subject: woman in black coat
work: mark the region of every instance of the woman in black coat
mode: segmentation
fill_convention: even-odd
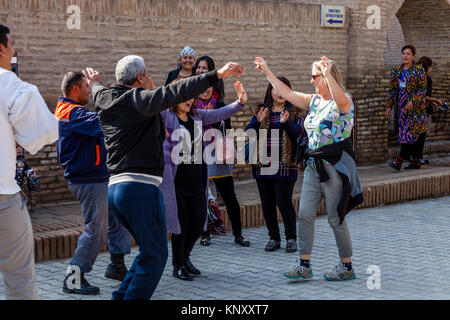
[[[195,60],[195,51],[189,46],[185,46],[181,51],[179,57],[179,61],[177,69],[173,70],[174,71],[169,72],[165,85],[171,84],[174,80],[177,80],[189,77],[192,75],[192,70],[194,66]]]

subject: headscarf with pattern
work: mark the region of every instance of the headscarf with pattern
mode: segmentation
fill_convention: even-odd
[[[179,58],[181,59],[182,56],[186,54],[192,55],[194,58],[195,60],[195,51],[189,46],[185,46],[180,52]]]

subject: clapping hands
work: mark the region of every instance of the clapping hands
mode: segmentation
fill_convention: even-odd
[[[258,122],[260,123],[264,120],[268,113],[269,109],[265,107],[261,107],[258,113],[257,118]]]
[[[282,111],[282,112],[280,116],[280,123],[285,123],[289,118],[289,112],[286,110]]]
[[[238,81],[234,83],[234,85],[235,89],[238,96],[239,101],[241,104],[245,104],[246,103],[248,99],[246,91],[244,89],[242,84]]]

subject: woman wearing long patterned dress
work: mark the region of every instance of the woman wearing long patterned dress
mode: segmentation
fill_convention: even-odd
[[[411,164],[404,169],[420,169],[420,145],[417,143],[420,135],[427,130],[427,120],[425,99],[426,85],[426,76],[422,66],[414,63],[415,50],[414,46],[409,45],[402,48],[402,56],[403,64],[395,68],[392,76],[386,106],[387,117],[391,117],[391,110],[394,109],[398,128],[398,142],[401,146],[399,156],[392,162],[388,165],[399,171],[404,160],[411,160]]]

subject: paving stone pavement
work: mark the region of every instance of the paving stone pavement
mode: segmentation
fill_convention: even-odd
[[[338,255],[332,230],[329,226],[326,217],[318,217],[316,221],[315,240],[312,258],[312,266],[315,276],[311,281],[301,282],[292,282],[281,275],[295,264],[297,253],[285,253],[283,249],[269,253],[264,251],[264,246],[268,240],[267,229],[263,227],[244,229],[244,235],[253,243],[248,249],[234,245],[232,235],[214,237],[210,247],[195,246],[190,259],[205,274],[191,282],[180,281],[171,276],[171,254],[162,278],[153,296],[155,300],[168,299],[194,300],[199,299],[277,300],[318,299],[450,299],[450,207],[450,197],[443,197],[387,206],[352,211],[347,218],[352,237],[354,254],[353,262],[358,278],[354,280],[334,283],[326,281],[322,275],[333,267],[338,261]],[[36,265],[40,299],[63,300],[109,300],[113,291],[118,288],[119,282],[104,278],[103,273],[109,261],[109,255],[102,253],[97,260],[92,271],[87,277],[88,281],[101,288],[101,295],[93,297],[69,295],[62,292],[62,282],[69,259],[47,261]],[[378,267],[381,272],[380,289],[369,289],[367,285],[370,275],[366,270],[373,265]],[[138,251],[133,247],[132,254],[126,257],[126,262],[129,267]],[[2,277],[0,274],[0,299],[4,299],[4,290]],[[283,233],[282,223],[279,227]]]
[[[84,226],[84,222],[79,202],[74,201],[49,204],[42,204],[34,208],[30,215],[35,236],[42,232],[55,231],[63,229],[71,230],[76,229],[82,230]],[[358,167],[358,171],[360,176],[362,185],[372,185],[388,184],[397,182],[401,179],[427,177],[438,174],[445,175],[450,174],[450,157],[448,158],[431,159],[432,164],[425,166],[418,172],[411,172],[411,170],[403,170],[397,172],[386,164],[388,163],[369,166]],[[235,190],[240,205],[243,206],[251,205],[260,203],[260,197],[255,179],[248,179],[250,180],[235,181]],[[298,199],[300,194],[303,177],[303,172],[300,172],[294,188],[293,197]],[[211,187],[212,192],[216,197],[216,191],[212,182]]]

